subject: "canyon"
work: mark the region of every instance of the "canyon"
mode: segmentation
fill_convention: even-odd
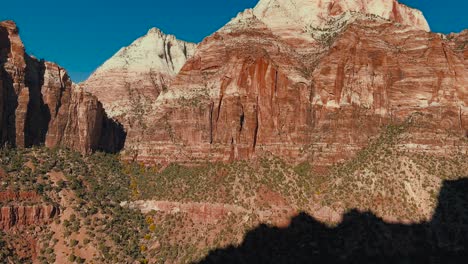
[[[443,257],[454,262],[466,256],[468,235],[466,182],[468,165],[468,30],[450,34],[432,33],[422,12],[393,0],[260,0],[255,7],[241,12],[224,26],[198,44],[186,42],[154,28],[110,57],[84,82],[75,84],[60,65],[27,55],[14,21],[0,22],[0,142],[4,147],[0,149],[0,261],[15,263],[161,263],[292,263],[304,263],[322,257],[336,263],[393,261],[403,255],[402,261],[436,262]]]
[[[129,46],[122,49],[95,71],[89,79],[80,84],[73,84],[64,69],[53,63],[40,60],[26,54],[14,21],[2,22],[1,35],[2,78],[0,83],[2,90],[1,99],[2,143],[20,147],[28,147],[37,145],[70,147],[84,153],[100,150],[115,152],[123,149],[124,159],[164,165],[174,162],[193,164],[208,161],[228,161],[248,159],[270,153],[294,163],[313,161],[318,169],[348,159],[365,146],[370,138],[377,136],[385,125],[406,120],[416,113],[425,115],[426,129],[421,128],[412,140],[404,143],[441,154],[448,150],[437,138],[439,132],[449,130],[464,137],[468,134],[466,54],[467,33],[444,35],[431,33],[422,13],[392,0],[366,1],[298,1],[262,0],[253,8],[240,13],[222,28],[198,45],[181,41],[154,28]]]

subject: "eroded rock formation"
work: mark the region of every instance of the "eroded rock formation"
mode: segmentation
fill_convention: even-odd
[[[459,136],[465,135],[468,128],[466,48],[462,39],[467,39],[465,34],[447,36],[428,32],[427,23],[421,13],[393,1],[347,1],[332,1],[322,6],[322,1],[293,1],[296,5],[282,1],[262,1],[253,9],[241,13],[224,27],[201,43],[192,58],[188,60],[167,90],[159,95],[151,112],[146,115],[144,121],[148,126],[147,131],[129,129],[126,147],[128,157],[151,163],[221,161],[249,158],[263,152],[269,152],[294,162],[308,160],[320,165],[327,165],[344,160],[366,145],[370,138],[378,134],[384,125],[406,120],[416,113],[424,115],[423,125],[415,130],[406,144],[409,148],[425,150],[441,154],[447,151],[447,146],[460,143],[444,143],[437,132],[448,130]],[[311,8],[319,4],[319,13],[292,12],[291,9]]]
[[[124,135],[122,129],[116,124],[108,120],[101,104],[95,97],[85,92],[78,86],[73,85],[66,71],[55,63],[39,60],[25,53],[23,44],[20,39],[18,29],[13,21],[5,21],[0,23],[0,68],[1,90],[0,97],[1,145],[8,144],[19,147],[27,147],[44,144],[49,147],[58,146],[66,146],[85,153],[98,149],[112,150],[116,148],[115,139],[109,146],[107,137],[102,137],[109,134],[119,135],[118,145],[123,145]],[[104,125],[107,131],[102,131]]]
[[[109,116],[115,118],[128,126],[138,126],[137,121],[140,121],[141,116],[152,110],[152,104],[159,94],[168,88],[174,77],[185,63],[187,59],[193,55],[195,48],[195,44],[176,39],[175,36],[165,34],[156,28],[151,28],[146,35],[136,40],[130,45],[121,49],[101,66],[85,81],[83,85],[85,89],[95,95],[103,104]]]
[[[56,206],[50,204],[42,203],[42,199],[40,195],[33,191],[22,191],[16,192],[9,190],[11,191],[4,191],[0,192],[0,230],[7,230],[16,227],[36,226],[46,224],[55,217],[60,214],[60,209]],[[29,203],[35,205],[26,205]]]
[[[15,227],[34,226],[38,226],[49,223],[53,218],[59,214],[59,208],[52,205],[46,205],[16,206],[12,205],[10,206],[4,206],[0,208],[0,230],[6,230]]]

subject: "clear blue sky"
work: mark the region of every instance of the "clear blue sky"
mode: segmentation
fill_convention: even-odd
[[[75,82],[82,81],[101,64],[123,46],[127,46],[135,39],[145,34],[150,27],[157,27],[167,33],[175,34],[178,38],[189,41],[198,42],[221,27],[240,11],[255,6],[258,0],[111,0],[4,0],[0,5],[0,20],[11,19],[16,21],[21,31],[21,36],[27,48],[27,52],[41,58],[56,62],[66,68]],[[468,0],[401,0],[399,1],[423,11],[433,31],[438,32],[458,32],[468,27]]]

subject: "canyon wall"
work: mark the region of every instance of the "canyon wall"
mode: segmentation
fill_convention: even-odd
[[[345,160],[367,145],[370,139],[377,136],[386,125],[404,122],[416,114],[422,115],[404,147],[417,151],[429,151],[441,155],[452,150],[450,146],[460,146],[463,152],[468,146],[458,141],[468,134],[466,46],[466,33],[447,35],[432,33],[421,11],[406,6],[395,0],[290,0],[261,0],[255,7],[240,13],[222,28],[202,41],[194,52],[187,52],[189,45],[169,37],[154,29],[128,47],[122,49],[95,72],[83,85],[104,101],[104,108],[124,125],[127,135],[123,157],[149,163],[167,164],[171,162],[194,163],[209,161],[228,161],[253,158],[268,152],[295,163],[310,161],[319,166],[326,166]],[[447,131],[455,137],[449,139],[439,136]],[[152,76],[165,82],[152,82]]]
[[[0,194],[0,230],[6,230],[14,228],[33,226],[38,226],[49,223],[51,221],[60,214],[60,209],[56,206],[42,202],[42,199],[40,195],[33,191],[21,191],[17,192],[11,191],[2,191]]]
[[[49,223],[51,221],[59,214],[59,209],[52,205],[33,205],[29,206],[6,206],[0,207],[0,230],[7,230],[16,227],[38,226]]]
[[[175,161],[190,163],[247,159],[262,153],[272,153],[293,162],[309,161],[326,166],[345,160],[367,144],[371,138],[379,134],[385,125],[402,122],[417,114],[424,115],[405,145],[443,155],[456,143],[464,150],[468,147],[455,139],[442,139],[439,134],[449,131],[458,138],[465,136],[468,126],[466,49],[455,44],[456,36],[452,38],[365,14],[354,14],[351,19],[333,21],[328,37],[312,38],[310,45],[316,45],[317,54],[299,52],[295,42],[266,24],[252,12],[246,11],[199,45],[195,54],[183,67],[167,91],[157,97],[155,111],[145,116],[149,129],[143,134],[129,130],[126,152],[129,157],[149,163],[155,162],[166,163]]]
[[[25,48],[19,36],[18,28],[14,22],[10,21],[0,22],[0,64],[1,92],[0,99],[1,143],[19,147],[30,147],[34,145],[44,145],[48,147],[61,146],[68,147],[84,153],[99,149],[106,150],[115,150],[115,142],[110,143],[103,135],[108,134],[119,135],[118,145],[123,145],[124,135],[123,129],[114,122],[108,120],[101,103],[93,96],[85,91],[80,87],[73,84],[65,70],[57,64],[37,59],[25,53]],[[104,123],[107,130],[103,131]]]

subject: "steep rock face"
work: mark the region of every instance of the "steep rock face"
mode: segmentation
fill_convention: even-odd
[[[314,104],[340,107],[348,105],[355,105],[374,109],[376,113],[386,115],[393,111],[404,111],[410,109],[445,106],[463,107],[467,101],[466,94],[466,86],[468,78],[464,63],[464,58],[459,51],[455,51],[450,48],[450,43],[438,35],[421,31],[414,31],[408,28],[400,28],[394,25],[369,22],[351,25],[332,46],[326,57],[321,60],[311,76],[314,84]]]
[[[465,29],[465,30],[461,32],[458,34],[452,34],[448,35],[449,40],[450,39],[454,41],[450,42],[452,44],[452,48],[457,51],[463,53],[465,60],[465,67],[467,67],[468,63],[467,59],[468,57],[468,29]]]
[[[42,205],[22,206],[18,206],[13,205],[7,206],[0,207],[0,230],[5,230],[10,229],[14,227],[35,226],[48,223],[50,221],[59,214],[59,208],[52,205]]]
[[[18,105],[18,92],[24,88],[22,82],[24,79],[24,72],[22,71],[26,66],[24,58],[24,49],[21,41],[19,38],[18,31],[15,24],[9,20],[1,23],[0,30],[0,62],[3,66],[1,70],[2,84],[3,111],[2,112],[2,131],[1,136],[2,140],[2,144],[7,141],[16,141],[15,114],[15,110]]]
[[[423,113],[425,126],[414,130],[412,139],[407,141],[407,146],[415,151],[433,152],[440,154],[449,152],[451,147],[456,146],[448,139],[444,141],[437,134],[442,131],[450,131],[460,136],[466,135],[468,116],[467,109],[468,101],[467,94],[468,74],[462,50],[452,48],[454,43],[442,36],[392,24],[364,21],[350,26],[332,46],[327,54],[319,63],[312,74],[313,92],[312,104],[330,109],[334,108],[341,109],[351,107],[369,109],[372,114],[386,118],[390,121],[403,120],[415,113]],[[465,151],[468,145],[464,144],[460,147]]]
[[[169,86],[173,78],[179,71],[186,61],[194,52],[195,48],[195,44],[179,40],[172,35],[167,35],[156,28],[151,28],[146,35],[136,40],[129,46],[121,49],[94,72],[84,84],[86,90],[97,96],[104,106],[109,116],[121,120],[126,124],[132,123],[147,111],[151,110],[151,104],[159,95],[163,91]]]
[[[195,162],[207,160],[224,161],[249,158],[263,152],[269,152],[295,162],[309,160],[321,165],[329,165],[347,158],[367,144],[369,138],[377,135],[385,124],[404,121],[416,113],[422,113],[424,125],[406,145],[417,146],[442,154],[448,149],[436,131],[448,130],[463,136],[467,129],[467,71],[463,49],[455,48],[457,36],[449,39],[445,36],[426,32],[427,28],[415,20],[399,20],[385,14],[376,12],[375,8],[355,9],[371,14],[337,12],[322,18],[328,28],[326,33],[316,29],[297,33],[304,41],[291,40],[291,32],[300,32],[297,24],[290,24],[294,30],[283,31],[269,22],[280,20],[286,12],[261,12],[262,16],[256,15],[263,1],[255,9],[244,12],[198,46],[196,53],[184,66],[168,90],[158,97],[153,112],[145,116],[145,122],[152,125],[145,133],[139,134],[129,131],[126,148],[128,156],[146,162]],[[409,25],[392,22],[372,14],[377,14]],[[396,9],[410,10],[412,14],[421,14],[401,6]],[[374,1],[360,1],[368,6]],[[282,1],[272,1],[282,6]],[[354,6],[344,10],[355,10]]]
[[[2,191],[0,194],[0,230],[7,230],[12,228],[16,228],[46,224],[60,214],[60,209],[56,206],[42,203],[42,199],[40,195],[33,191],[21,191],[17,192],[11,191]],[[33,204],[35,205],[24,205],[25,203]]]
[[[1,143],[21,147],[44,144],[49,147],[61,145],[69,147],[85,153],[98,148],[107,149],[114,147],[101,144],[106,139],[101,139],[103,123],[108,122],[101,104],[96,98],[85,92],[79,86],[74,86],[65,70],[56,64],[37,59],[28,55],[24,51],[24,47],[19,37],[16,25],[11,20],[0,23],[0,55],[2,84],[0,106],[1,104]],[[118,125],[109,129],[119,130]]]

